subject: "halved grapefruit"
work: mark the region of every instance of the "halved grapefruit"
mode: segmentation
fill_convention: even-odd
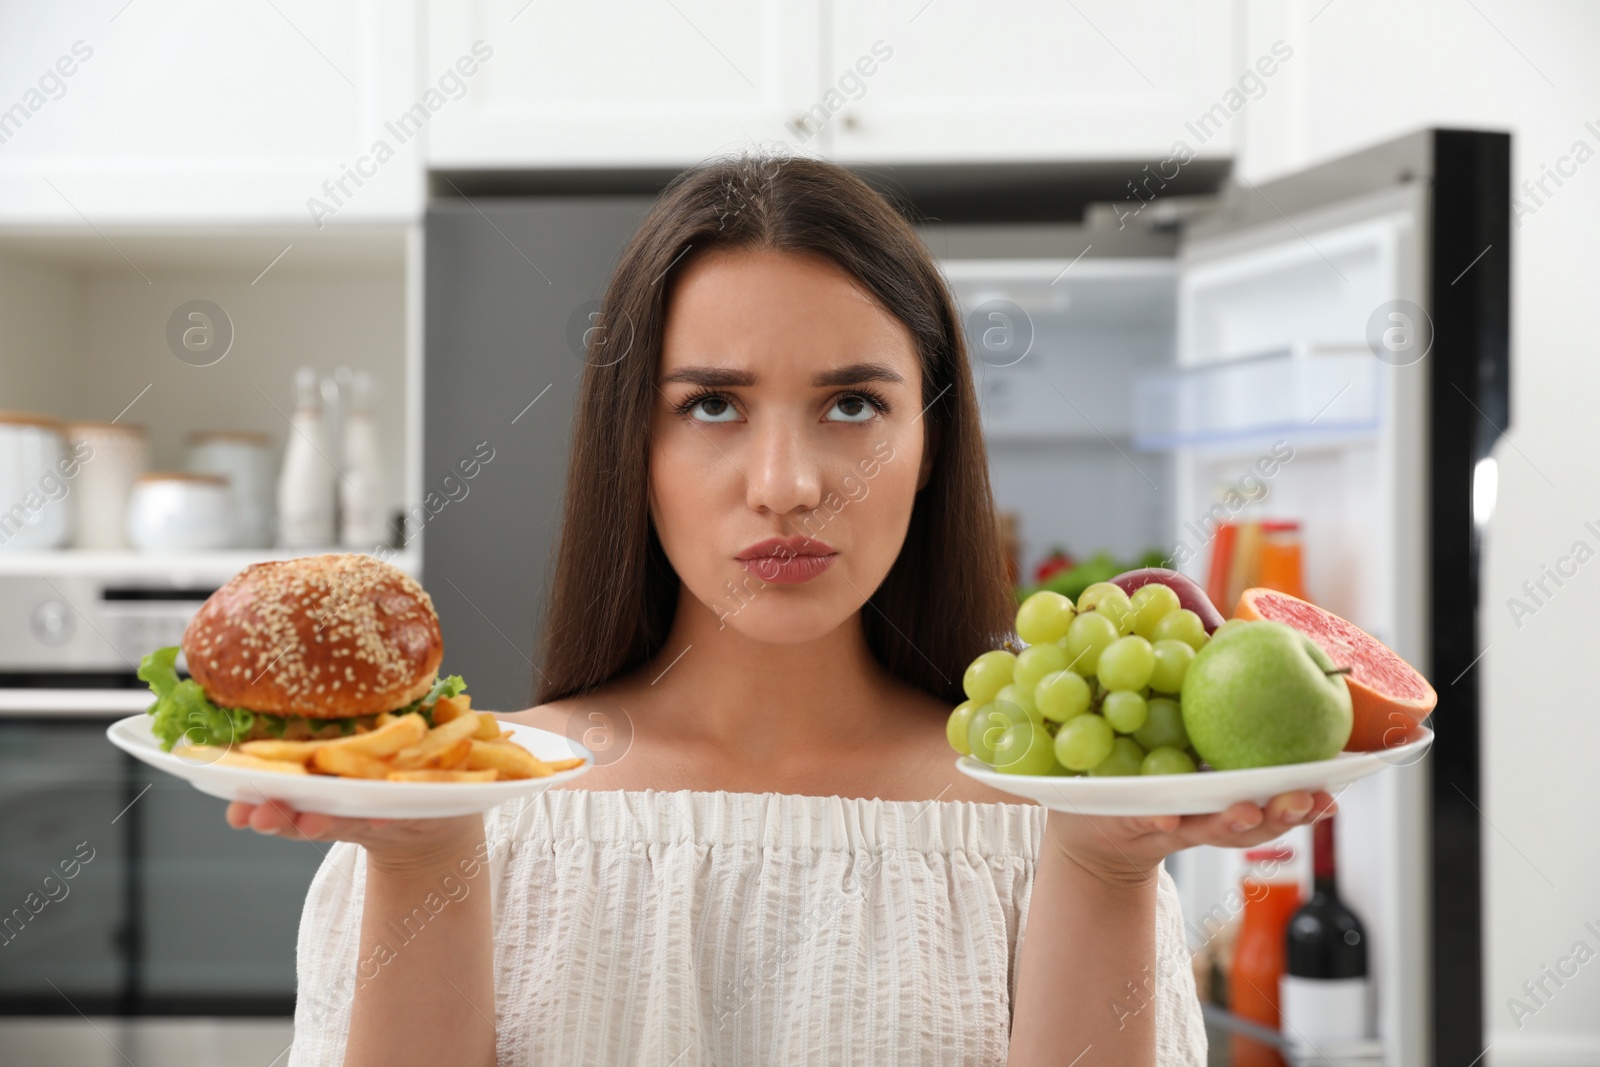
[[[1313,640],[1338,666],[1350,668],[1346,678],[1352,701],[1354,724],[1346,751],[1377,751],[1406,743],[1437,704],[1437,693],[1426,679],[1392,650],[1347,620],[1291,595],[1263,588],[1250,588],[1243,592],[1233,617],[1248,620],[1263,619],[1285,623]]]

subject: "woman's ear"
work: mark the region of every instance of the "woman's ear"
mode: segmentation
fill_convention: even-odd
[[[920,464],[917,486],[919,492],[927,485],[931,477],[935,457],[940,444],[942,433],[942,425],[938,423],[929,423],[929,429],[925,437],[925,445]]]

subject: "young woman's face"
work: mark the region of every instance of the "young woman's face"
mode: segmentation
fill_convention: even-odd
[[[851,277],[823,257],[793,252],[717,250],[691,261],[678,282],[667,313],[651,434],[650,476],[651,514],[659,539],[685,589],[725,626],[768,642],[803,642],[822,637],[859,610],[887,574],[902,546],[916,494],[932,463],[925,448],[920,365],[909,330],[870,299]]]

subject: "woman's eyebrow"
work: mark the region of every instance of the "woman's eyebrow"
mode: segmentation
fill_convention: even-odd
[[[725,387],[750,387],[756,384],[756,376],[751,372],[739,369],[705,366],[688,366],[663,376],[661,380],[663,384],[680,383],[710,388]]]
[[[820,373],[813,378],[813,385],[817,387],[846,386],[878,381],[898,384],[904,381],[903,377],[887,365],[874,362],[858,362]]]
[[[687,366],[662,376],[662,384],[680,383],[708,388],[731,387],[752,387],[757,384],[757,376],[750,371],[733,368],[706,366]],[[874,362],[858,362],[819,373],[813,377],[813,387],[830,387],[847,386],[876,381],[900,384],[905,380],[901,375],[885,364]]]

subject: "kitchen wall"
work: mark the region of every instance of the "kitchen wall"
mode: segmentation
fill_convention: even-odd
[[[1487,1061],[1499,1065],[1600,1063],[1600,964],[1562,963],[1581,941],[1600,953],[1600,856],[1585,818],[1600,810],[1600,784],[1593,758],[1600,731],[1593,704],[1596,619],[1600,617],[1600,568],[1559,563],[1572,576],[1529,595],[1524,589],[1583,543],[1600,552],[1600,493],[1592,411],[1600,391],[1600,320],[1593,295],[1600,291],[1600,162],[1600,74],[1592,54],[1600,35],[1600,5],[1578,2],[1515,5],[1497,0],[1417,0],[1403,4],[1363,0],[1246,0],[1239,8],[1240,54],[1254,56],[1279,37],[1296,49],[1279,82],[1238,117],[1239,174],[1257,182],[1418,127],[1435,125],[1509,130],[1513,135],[1513,179],[1521,205],[1513,204],[1512,427],[1496,449],[1499,495],[1487,529],[1481,630],[1486,650],[1476,667],[1484,687],[1483,795],[1471,798],[1485,813]],[[1449,679],[1441,679],[1441,730],[1448,730]],[[1548,171],[1561,175],[1530,191],[1523,183]],[[1543,976],[1545,967],[1568,974],[1557,983]],[[1522,984],[1544,980],[1532,998]]]

